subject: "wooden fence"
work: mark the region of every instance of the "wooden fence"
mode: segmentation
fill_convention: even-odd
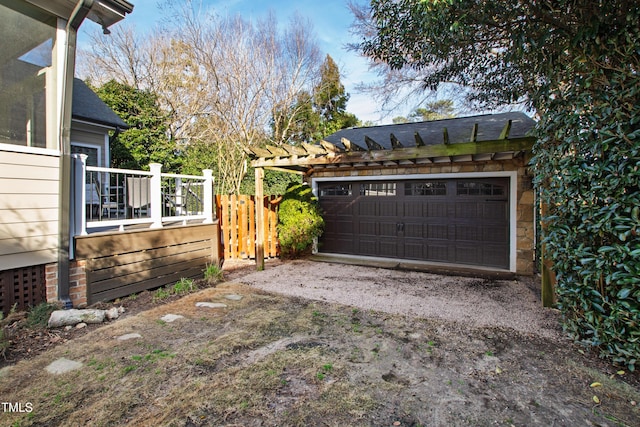
[[[222,236],[221,243],[224,249],[224,259],[240,258],[244,259],[256,257],[256,242],[255,197],[246,195],[216,195],[217,217],[219,221]],[[277,236],[277,207],[281,196],[265,196],[262,203],[265,218],[264,231],[265,240],[264,257],[276,257],[280,254]]]

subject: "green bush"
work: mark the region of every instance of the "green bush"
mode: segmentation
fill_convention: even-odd
[[[321,235],[324,229],[324,221],[321,215],[317,199],[313,195],[310,187],[305,184],[295,184],[288,187],[279,206],[278,215],[278,237],[283,257],[295,258],[310,253],[315,239]]]
[[[548,207],[548,215],[543,219],[546,226],[544,241],[548,258],[552,260],[557,278],[558,306],[564,316],[564,328],[575,340],[593,347],[604,357],[633,371],[640,358],[640,88],[637,75],[612,69],[579,70],[585,65],[578,61],[575,66],[582,78],[548,99],[551,112],[538,125],[539,137],[535,162],[542,199]],[[616,82],[614,87],[602,87],[601,82]]]

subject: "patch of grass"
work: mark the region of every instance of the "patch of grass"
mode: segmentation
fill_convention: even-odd
[[[0,311],[0,356],[4,357],[7,349],[9,348],[9,341],[5,336],[4,332],[4,328],[1,323],[2,319],[3,320],[4,316],[2,311]]]
[[[222,281],[224,277],[223,271],[218,265],[214,264],[208,264],[204,271],[204,279],[209,285],[213,285]]]
[[[158,288],[154,293],[153,298],[152,298],[154,302],[157,302],[162,301],[168,299],[171,295],[171,290],[165,287],[161,287],[163,288]]]
[[[181,278],[177,283],[173,285],[172,293],[179,295],[186,294],[192,292],[197,289],[194,280],[186,278]]]
[[[379,355],[380,350],[381,346],[380,343],[376,343],[375,342],[374,347],[371,351],[376,355]]]
[[[124,375],[125,374],[126,374],[133,371],[137,369],[137,366],[133,365],[128,365],[124,367],[122,371]]]
[[[31,328],[44,328],[47,326],[49,318],[52,312],[57,309],[57,305],[44,302],[34,307],[28,312],[27,317],[27,326]]]
[[[154,364],[160,360],[175,357],[175,353],[171,353],[165,350],[161,349],[155,349],[146,354],[139,354],[131,355],[130,358],[133,363],[128,365],[123,368],[123,375],[139,368],[142,368],[144,372],[149,366]],[[156,369],[155,372],[157,375],[163,371]]]

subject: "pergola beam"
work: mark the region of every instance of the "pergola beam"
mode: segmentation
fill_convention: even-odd
[[[364,139],[369,151],[376,150],[384,150],[384,147],[368,136],[365,135]]]
[[[300,158],[261,158],[253,160],[251,164],[255,167],[268,167],[272,166],[281,167],[327,165],[349,164],[394,161],[427,159],[480,154],[508,152],[530,151],[534,142],[534,138],[530,137],[523,138],[461,143],[430,145],[418,147],[406,147],[389,150],[356,151],[336,152],[329,156],[320,156]]]
[[[500,134],[499,139],[507,139],[512,125],[512,120],[508,120],[508,121],[505,125]]]

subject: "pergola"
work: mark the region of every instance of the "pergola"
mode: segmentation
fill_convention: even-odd
[[[264,195],[263,182],[265,168],[290,172],[310,176],[319,171],[336,170],[361,170],[399,167],[412,168],[434,164],[446,164],[508,160],[525,156],[532,148],[536,139],[528,134],[535,122],[522,113],[504,113],[416,123],[346,129],[337,132],[314,144],[303,143],[297,147],[292,145],[253,147],[247,150],[255,171],[256,199],[261,200]],[[258,270],[264,268],[264,242],[262,209],[256,211],[257,230],[256,243],[256,262]]]

